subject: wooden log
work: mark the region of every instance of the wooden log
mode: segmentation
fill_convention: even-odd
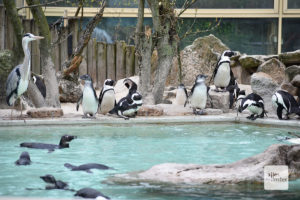
[[[126,77],[134,76],[135,73],[134,69],[135,71],[135,49],[134,45],[129,45],[127,46],[126,47]]]
[[[32,47],[31,60],[32,58],[31,64],[31,68],[32,72],[36,73],[37,74],[41,74],[41,68],[40,51],[40,41],[36,41],[38,42],[32,42]],[[34,35],[39,35],[39,33],[38,26],[33,23],[32,31]]]
[[[97,48],[98,46],[97,55],[97,77],[98,87],[102,87],[105,80],[106,80],[107,74],[107,70],[106,72],[107,66],[107,48],[106,43],[100,42],[98,42]]]
[[[5,48],[5,8],[2,6],[0,6],[0,50],[4,50]]]
[[[116,80],[116,51],[115,49],[116,45],[114,44],[107,44],[107,78],[111,79]]]
[[[125,58],[126,50],[126,45],[124,41],[120,41],[116,42],[116,80],[118,80],[124,78],[125,78],[126,74],[126,62]]]

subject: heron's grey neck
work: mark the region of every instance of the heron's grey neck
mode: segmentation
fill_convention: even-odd
[[[24,40],[22,43],[22,45],[24,52],[25,58],[24,56],[23,67],[24,70],[20,70],[22,74],[22,76],[21,76],[24,80],[25,78],[29,79],[31,64],[31,58],[30,51],[28,45],[29,47],[29,41]]]

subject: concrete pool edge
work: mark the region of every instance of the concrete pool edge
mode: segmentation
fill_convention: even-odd
[[[0,127],[22,126],[48,125],[111,125],[124,125],[147,124],[172,124],[181,123],[212,123],[216,122],[223,123],[244,123],[256,125],[266,125],[282,127],[300,127],[300,120],[292,119],[294,120],[280,120],[272,118],[257,119],[256,121],[249,120],[244,117],[236,117],[236,115],[230,114],[225,115],[221,115],[195,116],[173,116],[151,117],[139,117],[128,120],[112,117],[103,117],[95,119],[67,118],[35,119],[15,120],[0,120]]]

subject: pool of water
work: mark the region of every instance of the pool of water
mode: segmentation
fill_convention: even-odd
[[[219,186],[205,185],[198,188],[183,188],[161,187],[146,185],[141,186],[109,185],[102,183],[106,178],[115,174],[147,169],[154,165],[167,162],[180,163],[215,164],[229,163],[260,153],[270,145],[278,142],[276,137],[287,136],[288,131],[294,130],[238,124],[220,124],[216,125],[210,124],[172,125],[127,125],[111,126],[107,125],[79,126],[42,126],[20,127],[0,127],[0,196],[48,197],[53,198],[72,198],[75,192],[60,190],[37,190],[45,188],[45,183],[38,177],[47,174],[52,174],[58,180],[68,182],[70,188],[78,190],[84,187],[91,187],[98,190],[115,200],[136,199],[158,200],[229,199],[300,199],[300,181],[290,182],[288,191],[264,191],[262,186]],[[60,149],[50,153],[46,150],[39,150],[18,147],[21,142],[38,142],[58,144],[60,137],[65,134],[75,135],[79,137],[72,141],[69,149]],[[107,165],[114,168],[114,170],[92,170],[93,174],[80,171],[71,171],[63,166],[67,162],[76,165],[93,162]],[[28,166],[16,166],[14,163],[18,158],[22,151],[28,151],[33,163]]]

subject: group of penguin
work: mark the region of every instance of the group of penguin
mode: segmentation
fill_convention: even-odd
[[[103,87],[98,98],[97,97],[93,84],[92,78],[87,74],[80,76],[80,79],[84,81],[84,86],[83,91],[81,96],[78,100],[76,108],[78,112],[80,103],[82,106],[83,114],[84,114],[83,118],[95,118],[95,116],[98,111],[102,114],[106,114],[108,113],[112,114],[116,114],[120,117],[127,119],[131,117],[135,117],[138,110],[142,105],[142,96],[137,90],[137,84],[133,81],[131,79],[127,78],[123,81],[124,85],[129,89],[127,96],[120,99],[118,103],[116,103],[114,88],[114,80],[109,79],[105,79]]]
[[[230,67],[230,59],[235,53],[231,51],[227,50],[223,52],[221,57],[217,63],[210,81],[213,79],[215,87],[216,87],[215,92],[229,92],[229,101],[230,103],[229,108],[232,108],[234,101],[237,101],[237,111],[241,112],[247,108],[250,112],[252,114],[246,118],[253,120],[259,118],[263,118],[267,112],[264,106],[264,101],[261,96],[255,93],[251,93],[246,96],[245,91],[239,88],[236,80]],[[210,87],[206,86],[206,81],[207,76],[201,74],[197,76],[194,84],[189,95],[188,96],[187,91],[183,84],[179,84],[176,95],[176,102],[182,105],[184,101],[184,107],[188,102],[192,108],[194,114],[199,115],[203,114],[206,107],[207,100],[209,97],[209,93]],[[293,96],[287,92],[282,90],[278,90],[272,97],[272,105],[276,108],[278,119],[289,119],[289,115],[294,114],[300,115],[300,106]],[[213,107],[212,101],[211,106]]]
[[[83,188],[79,190],[70,189],[66,182],[60,180],[56,180],[54,176],[50,174],[45,175],[40,177],[44,182],[48,184],[45,188],[47,190],[58,189],[62,190],[66,190],[76,192],[74,196],[79,196],[85,198],[94,198],[98,200],[106,200],[111,199],[99,191],[92,188]],[[51,152],[56,149],[60,149],[69,148],[69,142],[78,137],[70,135],[63,135],[58,145],[54,144],[41,143],[33,142],[25,142],[20,144],[20,147],[23,147],[37,149],[45,149]],[[107,170],[112,168],[102,164],[94,163],[90,163],[84,164],[77,166],[75,166],[69,163],[65,163],[64,166],[72,171],[84,171],[88,173],[92,173],[91,169]],[[32,162],[30,156],[28,152],[24,151],[21,154],[19,158],[15,163],[17,165],[30,165]],[[38,188],[25,188],[28,190],[42,190],[44,189]]]

